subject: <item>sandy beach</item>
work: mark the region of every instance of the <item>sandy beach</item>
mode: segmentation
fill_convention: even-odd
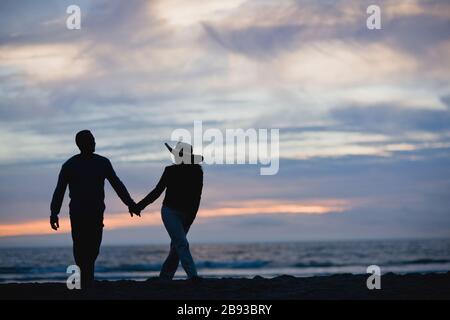
[[[251,279],[234,278],[206,279],[199,283],[194,284],[181,280],[164,283],[155,278],[151,278],[146,281],[99,281],[94,288],[87,292],[82,292],[75,290],[68,290],[65,284],[57,283],[29,283],[23,284],[13,283],[0,285],[0,299],[26,299],[39,300],[56,299],[61,300],[86,299],[153,300],[183,300],[204,299],[208,300],[249,299],[297,299],[304,300],[377,299],[450,299],[450,272],[443,274],[418,274],[398,275],[391,273],[382,276],[381,290],[368,290],[366,286],[367,275],[353,275],[349,274],[300,278],[286,275],[268,279],[257,276]]]

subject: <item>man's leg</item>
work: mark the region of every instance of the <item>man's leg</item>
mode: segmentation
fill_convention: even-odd
[[[95,263],[99,253],[102,239],[103,225],[94,224],[89,229],[89,233],[87,237],[89,242],[85,244],[87,255],[87,260],[86,273],[87,282],[89,286],[93,284],[94,280]]]
[[[103,224],[99,223],[98,219],[89,221],[85,219],[75,219],[71,217],[71,221],[73,245],[73,252],[75,261],[81,272],[81,285],[82,289],[88,288],[92,283],[94,279],[94,271],[95,261],[99,253],[99,250],[102,238]]]
[[[83,289],[87,286],[89,281],[87,276],[89,273],[88,266],[89,264],[87,260],[87,255],[84,248],[85,248],[82,224],[75,220],[71,218],[71,231],[73,243],[73,251],[74,259],[76,264],[80,269],[81,275],[81,288]]]
[[[186,230],[189,230],[183,224],[182,218],[177,215],[175,211],[167,207],[163,206],[162,211],[162,219],[165,227],[170,237],[176,252],[180,260],[182,265],[188,276],[188,278],[192,278],[197,276],[197,271],[191,254],[189,248],[189,244],[186,237]]]

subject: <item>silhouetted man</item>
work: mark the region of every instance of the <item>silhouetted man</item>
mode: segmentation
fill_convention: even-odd
[[[122,201],[128,206],[131,216],[133,216],[132,211],[139,216],[139,211],[135,209],[136,204],[132,199],[126,188],[116,174],[109,160],[95,153],[95,139],[91,132],[86,129],[77,133],[75,140],[80,152],[64,163],[60,172],[57,185],[52,198],[50,222],[51,226],[56,231],[59,227],[58,215],[60,211],[67,184],[69,187],[70,207],[70,216],[73,244],[73,252],[76,263],[81,271],[81,288],[87,288],[94,282],[94,267],[102,239],[103,223],[103,216],[105,208],[104,199],[104,181],[107,179]]]

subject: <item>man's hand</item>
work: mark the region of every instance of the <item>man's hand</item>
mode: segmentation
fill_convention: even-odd
[[[135,203],[132,204],[128,207],[129,211],[131,217],[133,217],[133,213],[134,214],[140,217],[140,213],[141,211],[137,204]]]
[[[51,227],[53,230],[57,230],[59,227],[59,221],[58,216],[55,215],[51,215],[50,218],[50,223]]]

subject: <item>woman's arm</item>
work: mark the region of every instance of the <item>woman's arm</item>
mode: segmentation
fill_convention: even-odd
[[[166,169],[165,169],[158,183],[154,189],[136,205],[141,210],[145,209],[145,207],[154,202],[162,193],[165,189],[167,185],[167,173]]]

